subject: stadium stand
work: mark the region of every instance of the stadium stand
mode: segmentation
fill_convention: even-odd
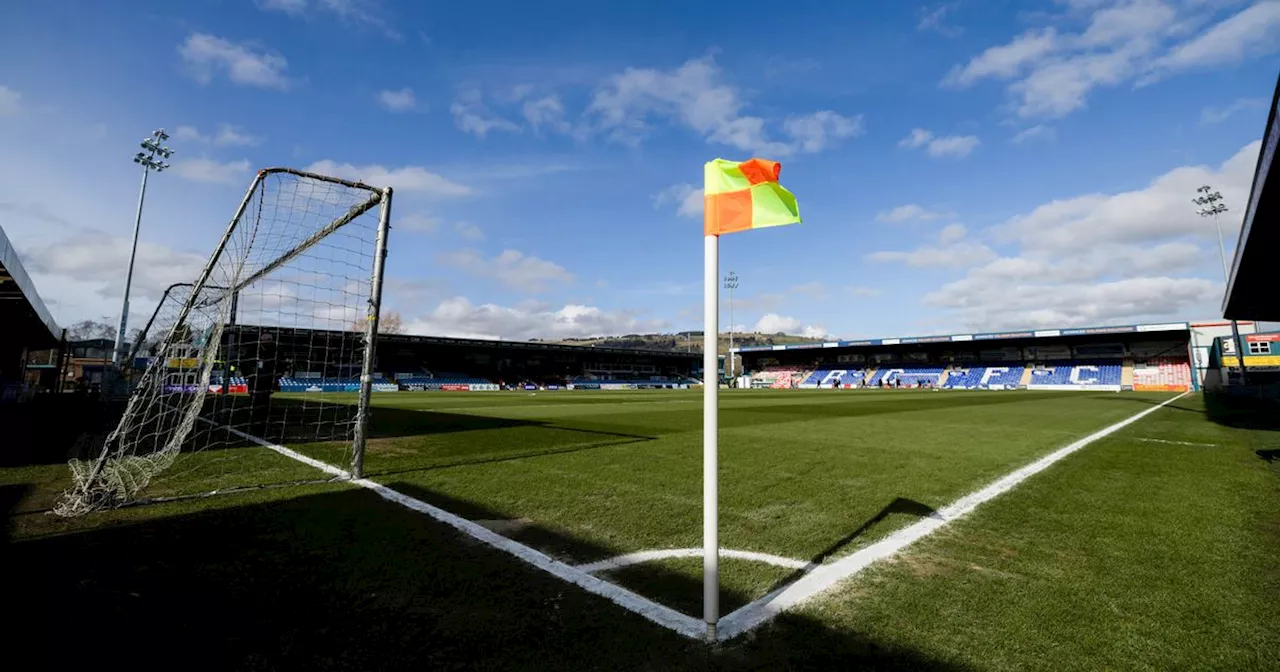
[[[864,378],[865,371],[861,370],[829,369],[818,369],[812,373],[801,382],[800,387],[805,388],[829,388],[838,382],[839,386],[849,388],[858,386]]]
[[[797,386],[797,381],[804,381],[809,373],[804,369],[796,367],[773,366],[751,373],[752,387],[791,388]]]
[[[429,390],[439,390],[451,387],[487,384],[492,382],[483,378],[454,373],[442,374],[432,376],[423,376],[401,377],[396,381],[401,389],[418,391]]]
[[[878,370],[867,383],[871,386],[876,386],[883,382],[891,386],[896,382],[905,387],[915,387],[925,385],[937,386],[943,371],[943,367],[902,366],[904,367],[885,367]]]
[[[1031,377],[1027,389],[1084,389],[1117,390],[1121,389],[1122,373],[1122,363],[1118,361],[1099,360],[1097,361],[1076,361],[1054,362],[1034,366],[1031,371]]]
[[[979,366],[964,368],[958,368],[951,370],[942,386],[947,389],[1017,389],[1026,368],[1022,365],[1014,366]]]
[[[1191,388],[1191,371],[1189,361],[1183,358],[1165,357],[1151,359],[1147,362],[1134,364],[1132,388],[1137,391],[1184,391]]]
[[[357,392],[360,388],[360,381],[358,377],[347,377],[335,378],[331,377],[303,378],[281,377],[279,381],[279,391],[284,392]],[[377,391],[395,391],[401,388],[395,383],[384,378],[376,378],[372,384],[372,390]]]

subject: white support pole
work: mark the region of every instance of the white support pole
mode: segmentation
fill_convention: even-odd
[[[733,307],[733,288],[731,285],[728,291],[730,322],[728,326],[729,332],[729,349],[727,357],[730,385],[734,387],[734,382],[736,375],[736,370],[733,352],[734,334]]]
[[[704,481],[703,487],[704,618],[707,628],[707,641],[715,641],[719,610],[718,566],[719,562],[718,515],[718,303],[719,280],[718,267],[718,235],[707,235],[704,239],[704,413],[703,423]]]

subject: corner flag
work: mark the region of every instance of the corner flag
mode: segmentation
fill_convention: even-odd
[[[778,183],[781,167],[777,162],[758,158],[740,162],[716,159],[704,165],[704,354],[703,366],[704,386],[704,549],[704,615],[708,640],[715,641],[719,615],[718,567],[719,563],[718,519],[718,318],[719,302],[718,240],[720,235],[753,229],[801,223],[796,197]]]

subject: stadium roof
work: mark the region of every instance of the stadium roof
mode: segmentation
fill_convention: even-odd
[[[549,352],[563,352],[653,356],[683,358],[701,358],[701,352],[689,352],[563,344],[537,341],[512,341],[442,337],[405,334],[384,334],[378,336],[378,347],[397,345],[424,346],[448,346],[473,349],[527,350]],[[265,327],[254,325],[236,325],[236,329],[241,330],[270,329],[285,333],[295,332],[339,334],[350,334],[353,338],[356,333],[319,330],[298,329],[285,327]]]
[[[55,347],[61,338],[61,330],[40,298],[30,277],[23,267],[16,251],[0,227],[0,324],[4,332],[3,337],[7,340],[15,340],[20,345],[35,349]]]
[[[1171,323],[1032,330],[910,337],[857,340],[846,340],[831,342],[765,346],[752,346],[734,349],[736,353],[846,347],[865,347],[958,342],[989,341],[1014,339],[1047,338],[1152,332],[1187,331],[1192,325],[1187,322],[1171,322]]]
[[[1280,77],[1278,79],[1264,135],[1250,195],[1237,245],[1223,306],[1224,318],[1232,319],[1280,320],[1280,299],[1276,293],[1274,268],[1277,254],[1280,249],[1280,170],[1272,170],[1280,135]]]

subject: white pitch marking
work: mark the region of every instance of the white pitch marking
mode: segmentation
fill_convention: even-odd
[[[590,563],[576,565],[577,569],[592,574],[604,571],[609,571],[632,565],[672,558],[702,557],[704,549],[700,548],[666,549],[650,550],[631,553]],[[814,566],[811,562],[764,553],[729,549],[720,549],[720,556],[723,557],[761,562],[775,566],[793,569],[805,569]]]
[[[1092,443],[1113,433],[1190,393],[1186,392],[1087,436],[1017,470],[981,489],[965,496],[938,510],[935,515],[896,531],[879,541],[830,564],[820,565],[796,581],[746,605],[720,620],[717,640],[727,641],[768,621],[783,611],[830,589],[840,582],[856,574],[875,562],[890,557],[917,540],[927,536],[949,523],[965,516],[982,504],[1001,495],[1060,460]]]
[[[1150,442],[1174,445],[1178,445],[1204,447],[1218,447],[1218,444],[1199,443],[1179,441],[1150,438],[1140,438],[1137,440],[1144,442]]]
[[[936,515],[894,532],[880,541],[830,564],[814,566],[802,563],[809,571],[798,580],[738,609],[720,620],[717,640],[727,641],[761,625],[785,610],[826,591],[877,561],[891,556],[917,540],[962,517],[1068,455],[1120,429],[1189,394],[1185,392],[1064,447],[938,510]],[[701,639],[706,631],[703,622],[593,576],[583,569],[602,563],[593,563],[577,567],[555,560],[536,550],[501,536],[477,524],[367,479],[352,479],[347,471],[202,417],[198,420],[220,427],[266,448],[375,492],[386,499],[427,515],[483,542],[517,557],[551,574],[611,601],[655,623],[692,639]],[[721,553],[768,555],[723,549]],[[769,556],[787,563],[803,562],[776,556]],[[614,561],[627,557],[663,551],[651,551],[610,559]],[[681,553],[690,550],[700,554],[702,549],[672,549]]]
[[[270,450],[328,473],[346,479],[353,484],[370,490],[387,500],[427,515],[495,548],[506,552],[544,571],[602,597],[657,624],[690,638],[701,639],[705,632],[706,625],[699,620],[652,601],[626,589],[598,578],[580,569],[553,559],[539,551],[497,534],[478,524],[367,479],[353,479],[349,472],[228,426],[219,425],[205,418],[198,418],[204,422],[220,427]]]

